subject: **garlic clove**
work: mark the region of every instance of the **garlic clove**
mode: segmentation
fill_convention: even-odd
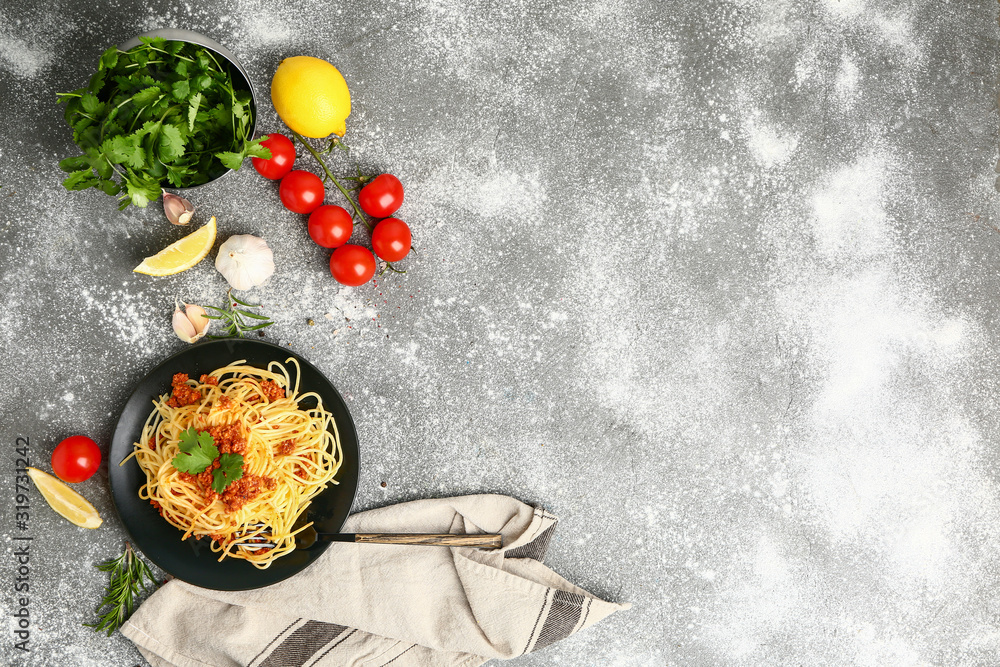
[[[235,290],[246,290],[263,284],[273,275],[275,268],[273,254],[264,239],[251,235],[236,235],[229,238],[219,249],[215,264],[217,269]]]
[[[200,306],[189,304],[185,304],[185,315],[195,329],[196,335],[192,338],[191,342],[195,342],[204,336],[211,325],[211,321],[207,316],[205,309]]]
[[[194,208],[192,204],[186,199],[177,195],[163,191],[163,197],[164,211],[168,221],[175,225],[185,225],[189,223],[193,216]]]
[[[175,333],[183,342],[191,343],[200,338],[195,326],[184,312],[177,305],[172,317],[172,325]]]

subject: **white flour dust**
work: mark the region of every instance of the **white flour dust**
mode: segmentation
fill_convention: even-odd
[[[866,0],[823,0],[823,5],[827,11],[834,16],[840,18],[851,18],[858,17],[864,9],[866,4]]]
[[[915,63],[919,62],[925,57],[925,50],[920,37],[914,29],[914,18],[901,9],[889,13],[882,10],[877,3],[866,0],[824,0],[823,5],[830,17],[835,21],[844,23],[869,35]]]
[[[844,108],[849,110],[854,105],[857,100],[858,89],[860,82],[860,76],[859,69],[856,63],[852,58],[845,54],[841,59],[841,63],[836,78],[835,85],[835,89],[837,100]]]
[[[94,327],[102,330],[104,335],[115,338],[149,355],[156,349],[152,339],[157,339],[169,329],[169,313],[161,313],[149,307],[148,300],[123,289],[106,290],[99,287],[80,289],[80,298],[85,307],[85,313]]]
[[[886,251],[890,240],[890,230],[887,224],[887,215],[883,204],[885,169],[885,159],[878,155],[869,154],[827,176],[813,200],[814,210],[812,224],[815,243],[822,254],[829,256],[859,257],[878,254]]]
[[[793,289],[782,302],[788,310],[810,326],[814,349],[822,355],[820,368],[827,379],[817,398],[817,406],[822,414],[835,413],[850,418],[857,405],[868,405],[889,388],[901,366],[918,361],[929,372],[944,373],[963,361],[969,351],[970,329],[963,320],[933,313],[927,303],[914,302],[896,281],[890,271],[883,269],[868,269],[852,275],[828,277],[821,290]]]
[[[452,165],[436,170],[425,180],[419,184],[421,201],[432,206],[448,206],[487,219],[503,216],[506,220],[517,220],[527,222],[538,222],[546,200],[546,192],[538,172],[523,173],[495,168],[483,173],[476,173],[465,167]]]
[[[812,407],[813,437],[803,457],[801,487],[815,505],[834,540],[857,541],[892,561],[896,576],[911,575],[936,584],[947,580],[958,554],[951,531],[955,525],[979,513],[992,502],[989,482],[975,471],[975,456],[980,444],[974,426],[962,414],[949,414],[947,377],[968,360],[977,335],[964,320],[939,314],[926,296],[903,287],[888,269],[872,269],[826,280],[825,286],[796,292],[797,307],[786,301],[789,314],[811,326],[813,362],[824,377]]]
[[[747,142],[751,153],[759,165],[766,170],[787,163],[792,157],[799,143],[798,137],[790,133],[784,133],[775,128],[755,119],[746,123]]]
[[[45,26],[25,26],[19,21],[13,21],[0,11],[0,66],[17,76],[24,79],[35,77],[52,64],[53,52],[37,45],[47,39],[48,21],[44,21]]]
[[[0,36],[0,62],[10,71],[21,78],[29,78],[35,76],[42,70],[51,64],[52,56],[50,52],[40,49],[33,48],[23,41],[9,36]]]
[[[901,219],[900,210],[910,211],[920,172],[913,167],[911,138],[890,131],[886,110],[867,101],[912,90],[930,55],[930,38],[917,29],[919,8],[896,8],[871,0],[822,0],[815,16],[786,5],[752,1],[739,3],[752,21],[733,34],[750,53],[767,53],[783,67],[780,85],[744,70],[725,114],[744,128],[745,160],[766,180],[785,165],[812,165],[790,175],[789,199],[754,210],[764,243],[778,250],[767,258],[772,313],[758,311],[754,326],[775,336],[777,376],[788,383],[787,399],[774,416],[770,437],[737,449],[730,460],[750,459],[750,483],[729,471],[731,485],[742,492],[739,516],[718,555],[694,554],[692,575],[711,583],[695,622],[700,640],[726,664],[779,664],[928,665],[960,662],[945,646],[992,663],[1000,642],[989,614],[967,603],[995,588],[1000,499],[988,465],[994,447],[970,407],[968,380],[990,336],[974,313],[943,300],[919,250],[908,244],[914,219]],[[702,371],[727,382],[717,358]],[[800,117],[784,108],[820,110]],[[887,78],[883,63],[896,66]]]
[[[744,661],[755,652],[761,637],[766,637],[793,621],[799,611],[803,600],[810,592],[803,590],[793,569],[794,565],[775,542],[767,537],[759,537],[743,556],[730,562],[722,574],[723,580],[715,590],[725,614],[725,625],[708,624],[704,629],[708,639],[723,646],[728,657]]]
[[[284,21],[274,15],[267,15],[260,12],[253,12],[248,15],[244,25],[246,42],[257,47],[269,45],[289,43],[295,36],[293,29]]]

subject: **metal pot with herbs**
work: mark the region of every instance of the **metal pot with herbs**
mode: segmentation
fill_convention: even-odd
[[[60,167],[71,175],[62,183],[69,190],[98,189],[119,199],[119,210],[132,205],[143,207],[160,196],[163,187],[190,188],[206,183],[231,169],[238,170],[245,157],[271,158],[270,151],[252,138],[254,110],[251,91],[235,84],[231,64],[213,50],[191,42],[167,40],[161,37],[141,37],[139,45],[124,51],[115,46],[106,50],[87,86],[71,92],[58,94],[58,103],[66,103],[65,119],[73,130],[73,140],[83,154],[60,161]]]

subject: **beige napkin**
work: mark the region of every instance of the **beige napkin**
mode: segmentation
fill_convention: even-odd
[[[348,518],[344,532],[502,533],[505,548],[492,551],[463,548],[333,543],[319,560],[298,575],[274,585],[250,591],[226,592],[203,589],[175,580],[164,585],[142,605],[120,631],[134,642],[153,667],[237,666],[258,667],[320,667],[336,665],[472,667],[493,658],[510,658],[543,648],[630,606],[602,601],[557,575],[541,563],[557,520],[545,511],[501,495],[477,495],[410,502],[359,513]]]

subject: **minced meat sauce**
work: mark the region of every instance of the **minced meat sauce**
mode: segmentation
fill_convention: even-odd
[[[215,445],[221,454],[232,453],[245,454],[247,450],[247,444],[246,440],[237,424],[231,424],[222,426],[214,426],[209,428],[208,432],[212,437]]]
[[[273,402],[277,400],[285,397],[284,389],[272,380],[266,380],[260,383],[260,387],[262,392],[269,402]]]
[[[172,379],[172,388],[171,397],[167,402],[168,406],[177,408],[200,402],[203,399],[201,393],[187,384],[189,377],[186,373],[176,373]]]
[[[179,478],[185,481],[193,483],[201,490],[204,497],[209,503],[219,496],[211,487],[213,479],[212,471],[220,466],[217,458],[201,473],[193,474],[185,472],[179,472]]]
[[[230,483],[221,495],[212,489],[213,471],[219,467],[219,460],[217,459],[202,472],[195,474],[180,472],[179,477],[196,485],[201,492],[204,499],[210,503],[217,499],[222,500],[228,512],[234,512],[265,490],[270,490],[276,488],[276,481],[272,478],[248,474],[246,465],[243,466],[244,477]],[[210,427],[207,431],[221,454],[239,454],[243,455],[247,453],[247,441],[237,424]]]
[[[273,490],[276,486],[276,482],[273,478],[244,474],[244,476],[230,484],[221,495],[221,499],[229,512],[234,512],[265,490]]]

